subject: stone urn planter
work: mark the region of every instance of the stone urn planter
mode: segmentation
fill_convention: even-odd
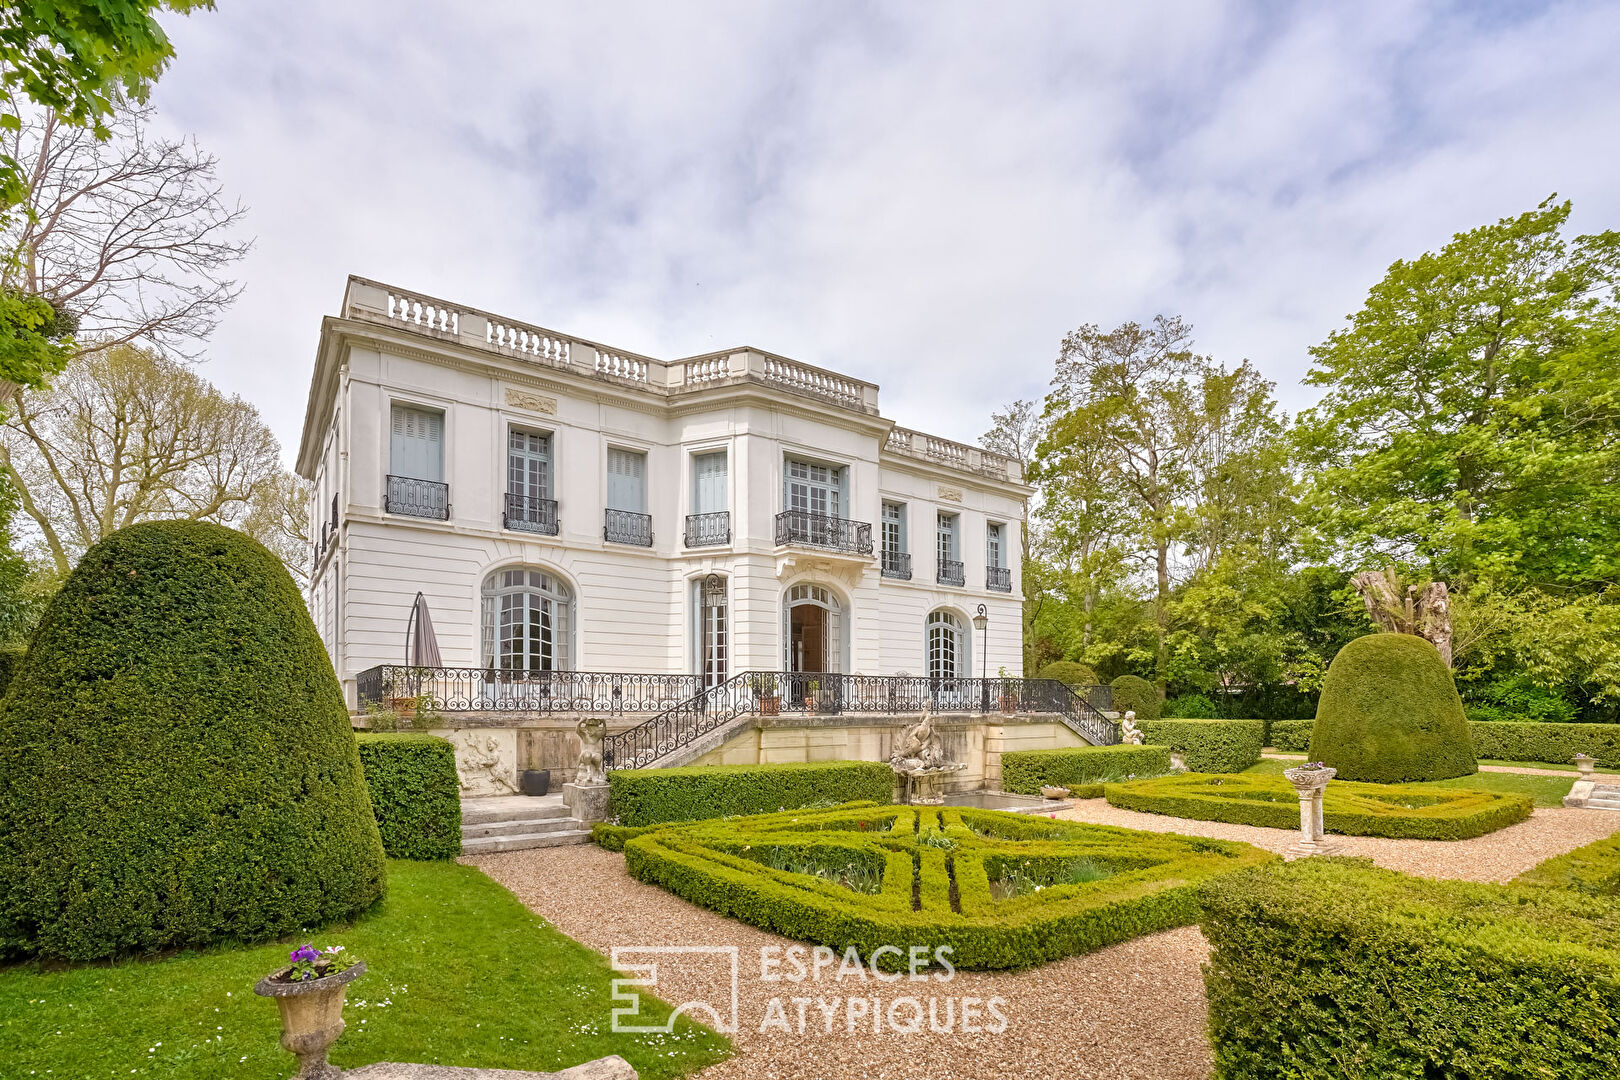
[[[284,1025],[279,1045],[298,1058],[300,1067],[295,1080],[338,1080],[342,1072],[327,1061],[327,1050],[346,1029],[342,1016],[347,984],[367,970],[363,961],[334,974],[298,981],[288,981],[292,968],[285,968],[261,979],[253,988],[256,995],[275,998]]]
[[[1596,758],[1583,753],[1575,755],[1574,760],[1576,766],[1579,773],[1582,777],[1588,777],[1594,774]]]
[[[1071,789],[1061,786],[1043,785],[1040,790],[1043,797],[1047,799],[1056,800],[1060,800],[1069,797],[1071,793]]]

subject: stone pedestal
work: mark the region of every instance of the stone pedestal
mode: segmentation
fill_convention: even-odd
[[[1289,854],[1305,856],[1335,853],[1340,846],[1328,840],[1323,821],[1323,800],[1326,787],[1336,773],[1336,769],[1330,768],[1312,769],[1294,768],[1283,773],[1296,789],[1300,803],[1301,839],[1289,849]]]
[[[607,783],[593,784],[566,783],[562,788],[563,800],[573,818],[583,822],[594,822],[606,820],[609,812],[610,794],[610,787]]]

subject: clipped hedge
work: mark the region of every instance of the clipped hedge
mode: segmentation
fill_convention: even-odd
[[[1564,889],[1588,894],[1620,898],[1620,831],[1611,836],[1545,861],[1519,876],[1516,881],[1524,884]]]
[[[1314,720],[1273,721],[1270,726],[1270,745],[1278,752],[1303,753],[1308,752]]]
[[[1113,708],[1121,717],[1127,711],[1135,711],[1137,723],[1158,720],[1161,715],[1162,703],[1157,687],[1146,679],[1133,675],[1122,675],[1112,681]]]
[[[1323,806],[1324,826],[1330,833],[1410,839],[1457,840],[1483,835],[1529,818],[1534,804],[1529,795],[1430,787],[1368,784],[1334,781],[1327,787]],[[1190,773],[1177,776],[1108,785],[1104,793],[1109,803],[1122,808],[1185,818],[1286,829],[1299,828],[1298,794],[1286,777],[1278,775],[1205,775]]]
[[[1170,772],[1170,749],[1162,746],[1111,745],[1050,750],[1005,752],[1001,755],[1002,790],[1013,793],[1035,795],[1043,785],[1067,787],[1074,791],[1092,787],[1099,781],[1123,779],[1132,776],[1159,776]]]
[[[1166,746],[1183,754],[1188,769],[1194,772],[1213,773],[1239,772],[1259,762],[1264,742],[1264,722],[1259,720],[1187,720],[1157,720],[1138,724],[1147,743]]]
[[[454,749],[447,740],[427,734],[359,734],[356,738],[363,771],[386,855],[393,858],[429,860],[454,858],[461,852],[461,801]]]
[[[0,710],[0,953],[80,960],[229,941],[257,941],[354,917],[383,894],[384,856],[341,689],[298,589],[277,557],[242,533],[218,525],[166,520],[122,529],[90,548],[52,600]]]
[[[758,813],[806,806],[866,801],[887,804],[893,800],[895,776],[887,762],[835,761],[818,763],[735,766],[697,766],[665,769],[615,770],[609,773],[612,812],[623,826],[642,826]]]
[[[1604,724],[1476,721],[1468,724],[1478,758],[1518,761],[1530,761],[1569,765],[1577,753],[1585,753],[1595,758],[1598,764],[1607,767],[1620,767],[1620,724]]]
[[[20,667],[26,652],[26,645],[0,645],[0,696],[3,696],[6,690],[10,685]]]
[[[1334,658],[1324,680],[1307,755],[1332,767],[1346,780],[1382,783],[1396,783],[1453,778],[1477,773],[1477,762],[1466,717],[1452,675],[1434,645],[1419,636],[1397,633],[1376,633],[1352,640]]]
[[[1191,922],[1196,918],[1195,885],[1218,875],[1272,861],[1276,856],[1245,844],[1143,832],[963,807],[886,807],[787,812],[653,829],[624,842],[627,869],[639,880],[659,885],[695,904],[773,932],[844,952],[853,947],[869,962],[880,945],[900,949],[877,960],[890,971],[904,967],[911,947],[951,947],[950,962],[962,969],[1020,968],[1057,959]],[[868,893],[812,873],[770,865],[858,870],[876,886]],[[1039,890],[997,897],[997,889],[1009,872],[1047,881]],[[1082,863],[1108,871],[1108,876],[1080,884],[1061,883],[1068,870]]]
[[[1200,887],[1201,928],[1213,951],[1204,972],[1216,1076],[1252,1080],[1377,1080],[1415,1078],[1607,1080],[1620,1075],[1620,905],[1546,888],[1432,881],[1382,870],[1363,859],[1311,858],[1217,878]]]

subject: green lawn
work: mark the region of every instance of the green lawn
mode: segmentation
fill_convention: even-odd
[[[382,1060],[551,1071],[616,1052],[631,1062],[643,1078],[676,1078],[729,1055],[729,1040],[681,1017],[672,1035],[611,1034],[610,970],[601,957],[557,931],[480,872],[454,863],[389,862],[389,895],[377,909],[348,929],[307,935],[316,945],[344,944],[371,969],[349,986],[348,1029],[330,1054],[334,1064],[347,1068]],[[251,1080],[282,1080],[293,1073],[296,1062],[277,1045],[280,1027],[275,1002],[252,995],[255,980],[286,962],[288,943],[182,954],[162,960],[44,970],[32,964],[0,969],[0,1078],[39,1076],[80,1078],[144,1077]],[[641,1010],[662,1019],[669,1011],[643,1000]]]
[[[1530,794],[1538,807],[1557,807],[1569,792],[1573,782],[1573,778],[1553,776],[1546,777],[1523,774],[1481,772],[1473,775],[1432,782],[1432,786],[1445,788]],[[1264,759],[1244,772],[1253,773],[1280,774],[1297,762],[1273,759]]]

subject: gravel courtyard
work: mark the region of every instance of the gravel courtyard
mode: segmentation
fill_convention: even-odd
[[[606,954],[615,946],[739,946],[740,952],[738,1054],[700,1074],[706,1080],[992,1080],[1041,1076],[1206,1080],[1212,1063],[1204,1034],[1205,1006],[1199,967],[1208,951],[1197,927],[1176,929],[1019,973],[959,973],[948,983],[881,983],[849,977],[835,982],[830,966],[819,983],[761,982],[758,950],[795,943],[701,909],[627,875],[622,856],[587,845],[467,858],[565,933]],[[1505,880],[1540,861],[1620,830],[1620,814],[1586,810],[1538,809],[1528,821],[1474,841],[1446,842],[1343,838],[1344,854],[1364,855],[1389,868],[1437,877],[1476,880]],[[940,1034],[873,1032],[867,1021],[848,1034],[846,1002],[839,1001],[830,1035],[815,1001],[806,1006],[802,1033],[794,996],[832,1002],[834,998],[879,997],[885,1004],[902,995],[936,999],[943,1020],[946,998],[1004,999],[1005,1031]],[[1281,852],[1297,835],[1287,831],[1176,819],[1115,809],[1099,799],[1086,801],[1056,816],[1074,820],[1244,841]],[[668,1000],[727,1000],[731,973],[723,962],[684,961],[661,972],[658,994]],[[781,1000],[790,1030],[759,1030],[773,998]]]

